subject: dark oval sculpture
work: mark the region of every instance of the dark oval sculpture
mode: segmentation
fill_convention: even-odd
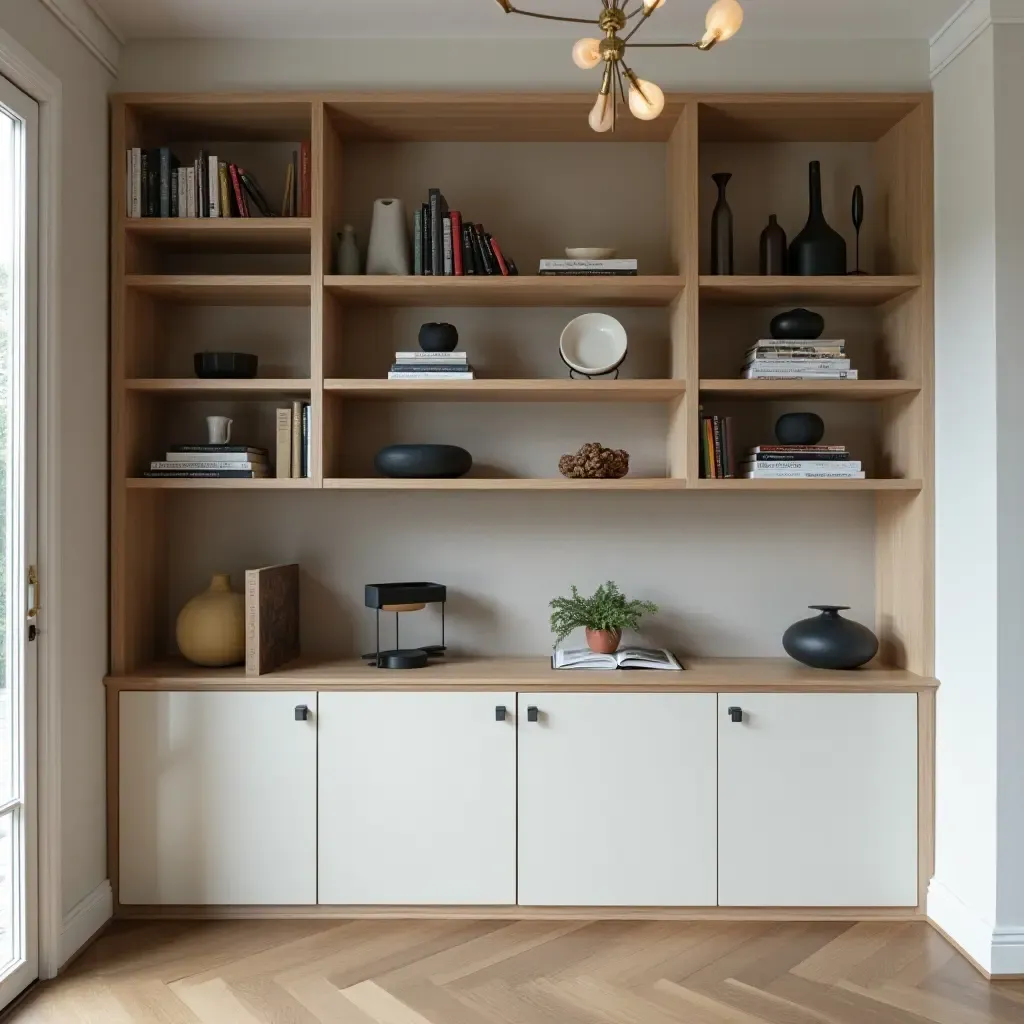
[[[821,417],[814,413],[802,412],[787,413],[780,417],[775,426],[776,437],[780,445],[796,445],[800,446],[817,445],[824,435],[825,425]]]
[[[377,454],[374,461],[375,468],[384,476],[395,478],[457,478],[463,476],[471,469],[473,461],[470,453],[459,446],[432,444],[400,444],[386,447]]]
[[[840,612],[849,609],[845,606],[810,606],[822,613],[818,616],[799,621],[788,628],[783,637],[784,650],[794,659],[812,668],[850,670],[858,668],[874,658],[878,650],[878,640],[871,630],[859,623],[841,617]]]
[[[770,329],[772,338],[779,340],[815,340],[820,338],[825,328],[825,319],[819,314],[804,308],[797,308],[779,314],[771,320]]]
[[[420,328],[418,338],[421,350],[429,352],[449,352],[454,351],[458,343],[458,330],[450,323],[425,323]]]
[[[254,354],[226,352],[201,352],[194,354],[194,369],[197,377],[208,379],[244,379],[256,377],[259,358]]]

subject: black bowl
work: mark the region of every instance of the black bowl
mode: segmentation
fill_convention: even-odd
[[[194,368],[197,377],[211,379],[238,379],[255,378],[257,371],[258,357],[254,354],[226,352],[202,352],[194,354]]]
[[[425,323],[420,328],[418,339],[421,350],[428,352],[449,352],[454,351],[458,343],[458,330],[450,323]]]
[[[797,308],[779,314],[772,319],[770,326],[771,335],[773,339],[784,340],[815,340],[820,338],[825,328],[825,319],[819,314],[803,308]]]
[[[374,465],[378,472],[385,476],[395,478],[457,478],[465,475],[472,467],[472,455],[462,447],[434,444],[399,444],[384,448],[375,456]]]
[[[821,417],[814,413],[804,412],[795,412],[782,415],[775,424],[775,434],[780,445],[795,446],[810,446],[817,445],[823,438],[825,431],[825,425]]]

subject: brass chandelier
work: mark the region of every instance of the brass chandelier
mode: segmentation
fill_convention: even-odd
[[[689,48],[706,51],[732,37],[742,25],[743,11],[739,0],[716,0],[706,14],[706,32],[699,42],[667,43],[630,43],[632,38],[665,0],[638,0],[638,6],[627,12],[630,0],[602,0],[602,9],[597,19],[575,18],[521,10],[509,0],[495,0],[505,13],[563,22],[596,25],[605,35],[603,39],[581,38],[573,47],[572,58],[578,68],[590,70],[603,61],[605,65],[599,94],[589,117],[589,125],[596,133],[614,130],[617,114],[617,91],[635,117],[644,120],[653,120],[661,114],[665,101],[663,92],[655,83],[639,78],[624,61],[627,46],[651,48],[664,47]],[[621,35],[636,17],[640,18],[625,35]],[[629,85],[627,99],[626,81]]]

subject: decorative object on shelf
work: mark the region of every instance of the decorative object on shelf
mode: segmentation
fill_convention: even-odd
[[[446,353],[453,352],[456,348],[459,338],[457,329],[451,323],[424,323],[420,328],[418,336],[419,345],[422,351],[427,352]]]
[[[256,377],[259,358],[254,354],[226,352],[200,352],[194,354],[194,370],[197,377],[205,379],[248,379]]]
[[[825,328],[825,319],[819,314],[803,308],[797,308],[779,314],[772,319],[770,323],[771,338],[779,340],[797,340],[806,341],[820,338]]]
[[[564,477],[572,479],[620,479],[626,476],[629,470],[629,455],[627,451],[609,449],[595,442],[585,443],[575,454],[564,454],[559,461],[559,471]]]
[[[410,258],[410,247],[407,231],[403,202],[395,197],[375,200],[367,256],[366,271],[367,275],[407,275],[411,273]]]
[[[711,228],[711,258],[710,273],[714,275],[732,275],[734,271],[733,250],[733,215],[726,198],[726,187],[732,176],[731,173],[719,172],[711,175],[718,188],[718,199],[712,215]]]
[[[569,370],[570,379],[577,373],[589,379],[613,373],[618,378],[619,368],[626,358],[628,347],[628,337],[624,326],[612,316],[602,313],[586,313],[570,321],[562,331],[559,344],[559,355]]]
[[[393,478],[421,478],[434,479],[463,477],[472,467],[473,461],[470,453],[461,447],[441,444],[396,444],[384,448],[375,456],[374,465],[378,472],[385,476]]]
[[[416,669],[426,667],[432,657],[443,657],[446,651],[445,640],[445,621],[446,587],[440,584],[424,582],[373,584],[365,585],[364,598],[365,606],[376,610],[376,648],[374,652],[362,656],[371,667],[398,670]],[[399,619],[401,614],[413,613],[423,610],[427,604],[441,604],[441,644],[417,648],[401,649]],[[395,613],[395,649],[381,651],[380,640],[380,611]]]
[[[207,416],[206,420],[208,432],[208,441],[210,445],[226,445],[230,443],[233,420],[227,417],[221,416]]]
[[[809,214],[807,222],[801,231],[792,241],[789,252],[789,273],[798,276],[828,276],[845,275],[847,271],[846,243],[843,237],[828,225],[822,210],[821,168],[819,160],[809,163]]]
[[[864,217],[864,199],[862,187],[858,185],[854,188],[852,196],[851,213],[856,235],[855,268],[850,274],[860,276],[866,274],[860,267],[860,235]]]
[[[272,672],[300,656],[299,564],[292,563],[265,567],[245,572],[245,658],[246,674],[258,676]]]
[[[760,236],[759,255],[759,271],[761,275],[770,276],[781,276],[787,274],[787,237],[785,231],[778,222],[777,215],[771,214],[767,225]]]
[[[642,120],[654,120],[664,109],[664,95],[657,85],[639,78],[625,63],[625,52],[628,45],[650,48],[666,47],[689,48],[706,51],[736,34],[743,22],[743,10],[738,0],[715,0],[707,12],[704,35],[700,41],[680,43],[629,43],[632,38],[665,0],[641,0],[640,5],[628,13],[624,10],[625,2],[604,0],[602,9],[596,18],[582,18],[520,10],[509,0],[496,0],[506,14],[516,14],[553,21],[595,25],[604,33],[605,39],[583,38],[577,41],[572,50],[572,58],[577,67],[587,71],[605,62],[600,91],[589,116],[589,124],[596,133],[614,130],[617,118],[617,92],[626,102],[628,81],[628,105],[634,116]],[[639,15],[639,19],[629,32],[621,36],[629,21]]]
[[[586,247],[580,248],[565,248],[565,254],[568,260],[573,260],[596,261],[613,259],[618,251],[614,248]]]
[[[856,669],[872,660],[877,653],[879,644],[876,636],[871,630],[859,623],[842,617],[839,612],[848,610],[848,606],[815,605],[809,607],[822,613],[818,616],[801,620],[788,628],[783,635],[783,648],[792,658],[812,668],[846,670]]]
[[[176,640],[180,653],[192,663],[207,667],[227,667],[245,662],[245,610],[243,596],[231,590],[229,574],[216,574],[212,578],[209,588],[191,599],[180,611],[176,624]]]
[[[794,412],[785,414],[779,418],[775,425],[775,435],[780,445],[791,446],[813,446],[818,444],[824,435],[825,425],[821,417],[815,413],[805,412]]]
[[[550,602],[551,609],[550,626],[555,636],[555,648],[577,628],[584,628],[589,648],[597,654],[612,654],[618,649],[624,629],[638,630],[640,621],[645,614],[657,614],[658,606],[649,601],[628,600],[615,582],[609,581],[599,587],[591,597],[581,597],[575,584],[571,588],[571,597],[557,597]]]
[[[361,274],[361,258],[356,239],[353,225],[345,225],[342,232],[337,233],[335,251],[335,272],[340,275],[351,276]]]

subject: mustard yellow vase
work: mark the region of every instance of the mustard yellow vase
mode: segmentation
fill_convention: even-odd
[[[209,667],[223,667],[245,663],[245,616],[243,595],[231,591],[229,574],[215,574],[207,590],[192,598],[179,613],[176,626],[176,639],[181,654],[188,660],[198,665]]]

